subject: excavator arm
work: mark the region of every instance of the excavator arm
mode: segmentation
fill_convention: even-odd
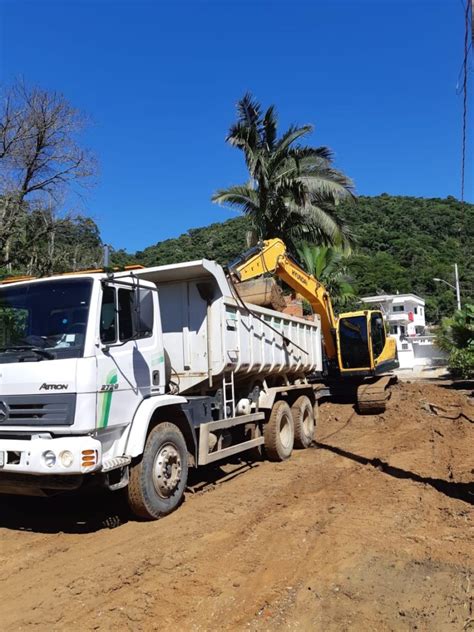
[[[314,312],[320,316],[323,337],[325,342],[325,347],[327,358],[337,363],[336,331],[337,323],[330,297],[325,287],[313,276],[305,272],[291,257],[287,252],[284,242],[279,239],[270,239],[262,242],[242,255],[239,259],[228,266],[229,272],[236,277],[239,282],[246,281],[261,276],[266,273],[275,274],[309,302]]]

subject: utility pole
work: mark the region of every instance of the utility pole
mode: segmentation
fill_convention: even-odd
[[[454,265],[455,275],[455,287],[456,291],[457,307],[458,310],[461,310],[460,286],[459,283],[458,266],[456,262]]]
[[[454,263],[455,285],[443,279],[436,277],[432,279],[435,281],[444,283],[456,292],[456,296],[457,308],[459,311],[461,308],[461,304],[460,287],[459,280],[458,267],[457,263]]]

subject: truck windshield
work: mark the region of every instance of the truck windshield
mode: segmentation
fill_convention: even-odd
[[[58,280],[0,287],[0,363],[9,362],[81,357],[83,353],[92,286],[92,279],[62,279]]]

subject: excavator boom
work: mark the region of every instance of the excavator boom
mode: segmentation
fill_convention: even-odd
[[[284,242],[279,239],[272,239],[263,242],[250,250],[237,260],[228,266],[229,272],[242,282],[258,277],[266,273],[275,274],[310,303],[313,311],[320,316],[326,354],[330,360],[337,361],[336,334],[337,321],[335,317],[330,297],[325,287],[313,276],[307,273],[288,255]]]

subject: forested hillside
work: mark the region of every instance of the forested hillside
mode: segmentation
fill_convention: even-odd
[[[458,262],[463,303],[474,298],[474,205],[463,204],[454,198],[432,199],[384,195],[373,197],[360,197],[357,204],[344,207],[342,211],[355,236],[357,245],[348,260],[348,268],[354,288],[359,296],[376,293],[414,292],[426,298],[427,304],[427,317],[436,322],[444,315],[452,313],[455,306],[454,293],[448,286],[433,281],[433,277],[440,277],[453,284],[453,263]],[[177,238],[163,241],[133,254],[121,250],[114,253],[113,262],[120,265],[133,261],[145,265],[165,264],[207,257],[226,263],[245,250],[245,236],[248,225],[244,217],[240,216],[225,222],[191,230]]]

